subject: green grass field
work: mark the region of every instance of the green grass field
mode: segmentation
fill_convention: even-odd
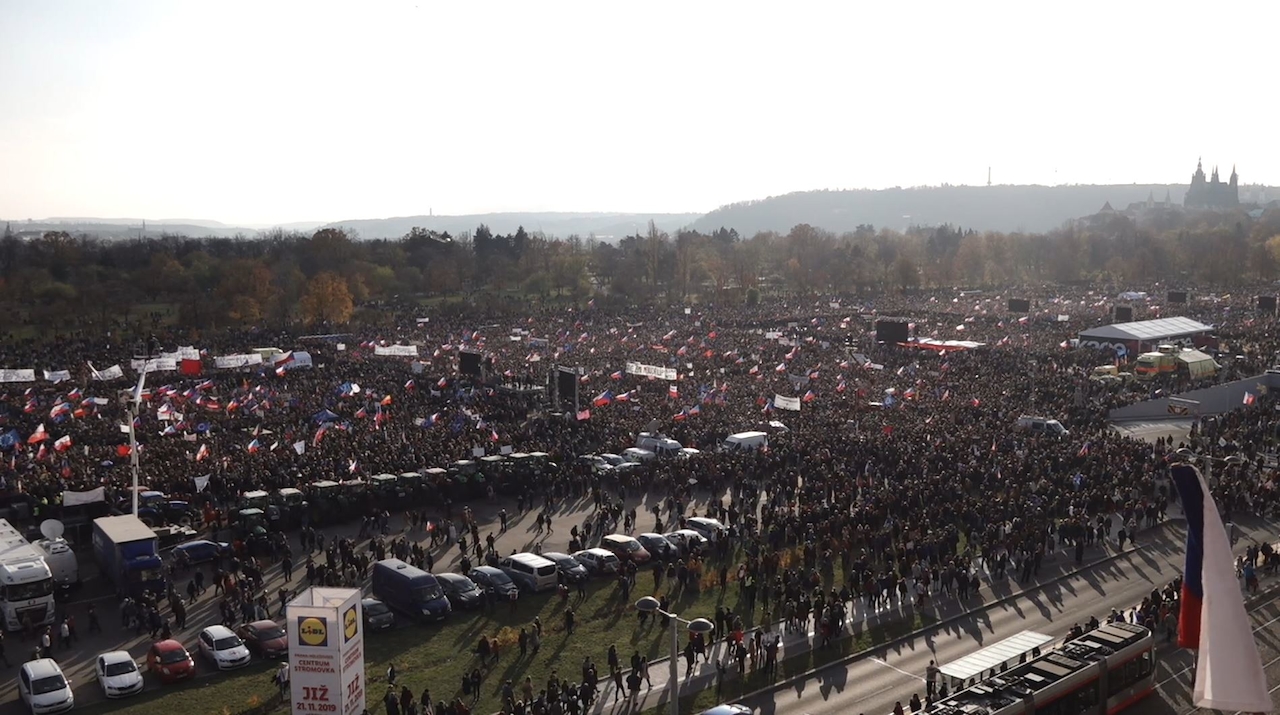
[[[387,632],[365,634],[368,706],[372,714],[383,713],[382,698],[386,691],[385,671],[393,660],[398,672],[397,687],[408,686],[417,697],[428,686],[434,700],[448,700],[461,693],[461,677],[479,665],[474,649],[480,636],[497,637],[501,645],[499,661],[485,670],[481,696],[472,710],[478,714],[498,711],[503,681],[510,679],[517,690],[525,677],[531,676],[537,693],[554,669],[562,677],[578,682],[584,657],[591,656],[602,679],[607,679],[606,653],[610,644],[615,644],[624,667],[635,649],[652,660],[667,653],[666,632],[651,619],[640,629],[633,602],[643,595],[655,595],[651,573],[643,570],[629,598],[624,601],[612,580],[593,582],[584,601],[572,595],[566,604],[556,595],[522,597],[513,612],[508,604],[500,604],[493,613],[458,613],[443,625],[401,625]],[[131,700],[95,704],[81,710],[143,715],[226,715],[273,710],[283,713],[283,707],[274,706],[273,664],[256,662],[252,666],[234,673],[221,674],[186,684],[153,689]],[[903,635],[930,622],[931,618],[915,616],[912,620],[871,627],[824,650],[811,651],[782,661],[778,671],[781,680]],[[702,590],[670,593],[664,578],[662,591],[670,594],[673,609],[685,618],[713,617],[718,604],[738,611],[738,586],[732,583],[721,593],[708,568]],[[681,712],[695,712],[768,685],[761,674],[750,674],[744,680],[731,675],[719,697],[713,687],[688,698]],[[519,628],[530,625],[536,615],[542,620],[544,636],[539,654],[520,658],[517,642]],[[564,631],[564,610],[573,607],[577,622],[572,636]],[[760,607],[744,621],[751,624],[762,615]]]

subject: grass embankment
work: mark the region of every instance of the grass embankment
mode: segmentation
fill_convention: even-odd
[[[368,706],[372,713],[383,713],[382,698],[386,691],[385,672],[392,661],[398,670],[397,687],[408,686],[417,698],[429,686],[433,700],[448,700],[461,693],[461,678],[480,664],[474,649],[480,636],[497,637],[501,645],[499,662],[481,670],[484,676],[481,695],[472,710],[480,714],[498,711],[503,683],[510,678],[517,691],[526,676],[531,676],[536,692],[543,687],[553,670],[570,681],[580,681],[582,660],[590,655],[602,680],[607,680],[606,654],[610,644],[616,645],[625,670],[634,650],[653,660],[668,653],[667,633],[650,618],[641,629],[632,603],[642,595],[655,595],[651,572],[642,570],[631,593],[625,601],[612,579],[591,583],[585,601],[573,594],[566,603],[554,594],[520,598],[514,610],[502,603],[492,612],[456,613],[445,625],[400,625],[388,632],[365,634]],[[270,708],[276,688],[271,681],[275,665],[256,662],[245,670],[211,676],[183,685],[157,687],[131,700],[90,705],[86,710],[139,715],[228,715],[267,710],[283,713],[283,707]],[[827,649],[812,651],[781,661],[779,668],[779,681],[895,638],[923,625],[920,615],[911,620],[874,626],[844,639]],[[739,590],[733,582],[722,592],[714,583],[714,567],[707,568],[702,589],[671,593],[664,578],[661,591],[671,597],[673,610],[686,618],[713,617],[719,604],[739,612]],[[539,654],[519,657],[518,629],[531,626],[536,615],[542,620],[544,636]],[[768,685],[762,674],[752,673],[742,680],[731,674],[724,686],[722,700],[729,700]],[[713,687],[689,699],[687,712],[719,702]],[[573,608],[576,618],[574,633],[567,634],[563,625],[565,608]],[[749,626],[762,616],[759,604],[753,613],[743,616]],[[202,662],[198,665],[204,673],[209,666]]]

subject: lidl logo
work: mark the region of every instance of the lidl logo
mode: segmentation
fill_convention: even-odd
[[[297,630],[300,645],[314,647],[327,647],[328,638],[327,619],[322,617],[299,617]]]
[[[353,605],[346,610],[344,614],[344,644],[350,641],[358,634],[359,620],[356,607]]]

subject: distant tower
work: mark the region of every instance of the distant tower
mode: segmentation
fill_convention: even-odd
[[[987,185],[989,188],[992,184],[991,177],[991,168],[989,165],[988,170],[988,174]]]
[[[1219,209],[1233,207],[1239,205],[1238,180],[1234,166],[1231,178],[1227,183],[1222,181],[1217,167],[1213,168],[1211,175],[1206,179],[1201,162],[1198,161],[1196,170],[1184,200],[1184,206],[1189,208],[1208,209]]]

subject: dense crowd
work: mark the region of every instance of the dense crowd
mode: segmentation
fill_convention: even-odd
[[[1166,456],[1181,445],[1133,441],[1107,428],[1107,410],[1177,385],[1130,386],[1088,379],[1092,368],[1116,356],[1069,346],[1076,331],[1102,322],[1111,299],[1096,293],[1030,295],[1036,307],[1025,320],[1004,310],[1006,297],[941,294],[882,296],[873,300],[785,298],[750,307],[534,309],[523,315],[435,316],[380,333],[311,338],[263,331],[229,332],[214,336],[156,335],[165,349],[191,344],[204,350],[204,374],[151,373],[138,431],[142,484],[227,510],[242,492],[446,466],[479,450],[547,451],[559,465],[517,486],[521,511],[591,496],[605,514],[590,530],[639,518],[611,506],[624,493],[646,492],[653,517],[673,524],[690,515],[694,496],[721,495],[702,510],[730,526],[733,547],[706,567],[736,582],[763,621],[808,619],[838,632],[846,604],[945,594],[963,598],[975,590],[974,563],[1025,581],[1060,544],[1071,544],[1079,555],[1109,533],[1158,519],[1167,506]],[[0,366],[72,370],[70,382],[11,385],[0,400],[9,437],[0,470],[6,499],[37,518],[60,515],[62,493],[106,486],[108,503],[124,499],[130,481],[126,398],[133,377],[108,383],[94,381],[87,365],[128,364],[130,344],[74,339],[57,345],[8,345],[0,349]],[[1240,455],[1245,463],[1217,470],[1214,491],[1228,510],[1263,512],[1276,505],[1268,454],[1277,440],[1274,400],[1265,394],[1254,406],[1197,424],[1187,447],[1217,457]],[[1177,312],[1214,324],[1224,348],[1222,379],[1260,373],[1280,348],[1276,321],[1254,315],[1242,298],[1203,299]],[[601,474],[579,455],[623,452],[645,430],[659,432],[703,453]],[[984,347],[927,351],[875,343],[871,325],[876,315],[909,317],[917,336],[977,341]],[[310,352],[314,366],[214,371],[211,357],[265,345]],[[358,580],[369,562],[354,543],[331,543],[318,580]],[[544,389],[552,365],[581,367],[578,406],[549,405]],[[421,520],[467,535],[459,494],[422,510]],[[769,450],[719,453],[714,448],[729,434],[753,429],[770,432]],[[1071,433],[1060,437],[1031,434],[1016,427],[1022,414],[1057,418]],[[458,374],[458,358],[465,349],[493,359],[487,381]],[[369,551],[427,561],[431,550],[375,538]],[[675,369],[680,379],[669,381],[628,374],[628,361]],[[377,356],[375,346],[418,344],[418,358]],[[255,616],[268,609],[260,595],[227,606]],[[475,564],[496,557],[473,533]],[[776,396],[799,398],[799,411],[782,409]],[[377,520],[382,507],[369,503],[363,516]],[[843,582],[828,582],[838,563]],[[1157,305],[1136,318],[1159,316]]]

